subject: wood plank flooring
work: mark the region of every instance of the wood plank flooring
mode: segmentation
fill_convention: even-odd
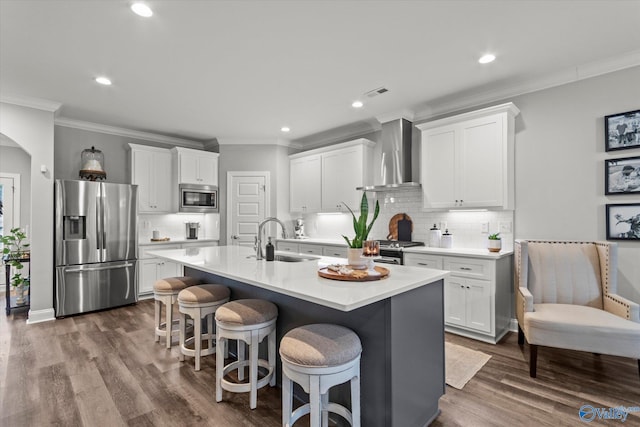
[[[177,349],[168,350],[153,340],[153,303],[149,300],[131,306],[26,326],[26,314],[0,315],[0,425],[13,427],[54,425],[61,426],[281,426],[280,390],[267,388],[258,391],[258,409],[251,411],[248,406],[248,394],[224,393],[224,402],[217,404],[214,397],[215,356],[204,357],[200,372],[193,371],[193,358],[179,363]],[[528,377],[528,349],[518,347],[516,334],[510,334],[498,345],[491,345],[448,334],[446,340],[493,355],[491,359],[461,391],[448,387],[440,402],[441,413],[432,426],[574,426],[583,424],[578,417],[578,409],[586,403],[596,407],[640,406],[640,381],[635,360],[586,353],[540,348],[538,359],[538,379]],[[634,413],[625,421],[593,421],[592,425],[640,426],[640,413]],[[305,426],[305,419],[298,425]]]

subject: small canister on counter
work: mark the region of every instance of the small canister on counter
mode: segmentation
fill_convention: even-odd
[[[429,246],[432,247],[436,247],[436,248],[440,247],[441,236],[441,232],[437,227],[435,223],[431,229],[430,228],[429,235]]]
[[[441,240],[441,248],[452,248],[453,244],[453,239],[452,234],[448,233],[448,229],[445,229],[445,233],[442,235]]]

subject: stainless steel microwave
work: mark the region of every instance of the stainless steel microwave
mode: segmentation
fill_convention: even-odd
[[[218,187],[214,186],[191,184],[179,184],[179,212],[194,213],[215,213],[219,212],[218,197]]]

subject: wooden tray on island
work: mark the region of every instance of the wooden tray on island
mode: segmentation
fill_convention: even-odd
[[[374,281],[383,279],[389,276],[389,271],[387,268],[379,266],[374,266],[374,269],[381,274],[377,275],[368,275],[364,276],[356,275],[354,276],[350,275],[340,274],[329,269],[325,267],[318,270],[318,275],[321,277],[334,280],[345,281],[355,281],[359,282],[370,281]],[[354,270],[354,272],[366,272],[366,270]]]

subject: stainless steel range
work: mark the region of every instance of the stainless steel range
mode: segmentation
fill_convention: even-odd
[[[400,265],[404,265],[404,261],[403,248],[425,246],[424,242],[402,241],[384,240],[380,240],[380,258],[376,259],[376,262],[383,263]]]

